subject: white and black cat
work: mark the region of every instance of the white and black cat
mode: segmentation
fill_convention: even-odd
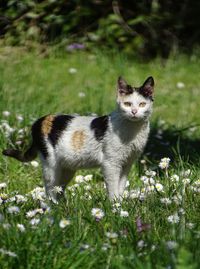
[[[45,187],[48,197],[56,203],[59,195],[55,191],[55,186],[61,186],[64,192],[65,187],[73,177],[76,170],[82,168],[101,167],[104,177],[109,197],[111,200],[122,197],[125,187],[128,174],[133,163],[142,153],[147,141],[149,132],[149,118],[152,112],[154,81],[152,77],[148,78],[141,87],[133,87],[128,84],[119,76],[117,88],[117,109],[109,115],[99,117],[85,116],[59,115],[47,115],[37,120],[32,127],[32,143],[29,149],[24,153],[18,150],[10,149],[4,150],[3,154],[14,158],[22,162],[28,162],[33,160],[39,154],[42,162]]]

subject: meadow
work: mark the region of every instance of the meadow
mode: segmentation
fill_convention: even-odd
[[[29,52],[23,48],[0,47],[0,148],[14,147],[25,148],[29,142],[29,132],[31,124],[40,116],[51,113],[76,113],[84,115],[96,114],[101,115],[109,113],[115,108],[116,86],[117,79],[120,74],[132,85],[139,86],[150,74],[156,80],[154,110],[151,120],[151,133],[144,154],[132,168],[122,204],[108,201],[102,176],[99,170],[84,170],[78,172],[66,191],[67,200],[57,205],[51,203],[46,199],[41,178],[41,167],[38,160],[23,164],[0,155],[0,268],[6,269],[17,268],[36,269],[45,268],[88,268],[122,269],[129,268],[143,269],[166,268],[189,269],[200,268],[200,123],[199,114],[200,100],[199,96],[200,84],[200,76],[198,72],[200,61],[196,55],[191,57],[182,55],[171,56],[169,60],[156,59],[146,63],[114,51],[86,51],[60,52],[53,50],[45,54],[35,51]]]

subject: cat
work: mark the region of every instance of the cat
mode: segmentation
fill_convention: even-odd
[[[141,87],[132,87],[120,76],[117,83],[117,106],[115,111],[108,115],[98,117],[90,116],[56,115],[47,115],[40,118],[32,125],[32,143],[29,149],[24,153],[18,150],[12,149],[3,150],[4,155],[12,157],[22,162],[28,162],[33,160],[39,154],[42,162],[44,183],[47,197],[56,203],[64,194],[65,187],[73,177],[77,169],[100,167],[102,171],[106,185],[108,196],[110,200],[121,199],[125,188],[128,174],[134,161],[136,161],[143,151],[148,139],[149,131],[149,120],[153,107],[154,80],[153,77],[148,77]],[[62,193],[56,193],[55,189],[56,185],[62,187]]]

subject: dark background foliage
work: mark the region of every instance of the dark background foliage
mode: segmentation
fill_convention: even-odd
[[[109,47],[116,47],[129,53],[135,53],[147,57],[154,57],[160,55],[166,58],[171,51],[180,49],[186,52],[190,52],[199,45],[200,37],[200,1],[194,0],[146,0],[134,1],[129,0],[125,1],[93,0],[88,1],[84,0],[25,0],[21,1],[17,0],[0,1],[0,36],[8,45],[24,45],[33,41],[45,44],[48,43],[61,43],[69,44],[73,42],[82,42],[88,47],[95,45]]]

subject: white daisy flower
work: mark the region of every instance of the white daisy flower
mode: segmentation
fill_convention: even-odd
[[[8,117],[9,117],[11,113],[8,111],[4,111],[2,112],[3,116]]]
[[[152,170],[146,170],[145,173],[146,175],[152,177],[156,176],[156,172]]]
[[[189,182],[192,181],[188,178],[185,178],[182,180],[183,184],[187,185],[191,183]]]
[[[128,211],[121,210],[120,212],[120,216],[123,217],[128,217],[129,215]]]
[[[1,182],[3,183],[0,183],[0,189],[3,189],[7,187],[7,184],[5,182]]]
[[[68,69],[68,71],[70,74],[74,74],[77,73],[77,69],[72,67]]]
[[[34,218],[30,220],[30,224],[33,226],[35,226],[39,224],[40,223],[40,219],[38,218]]]
[[[167,169],[169,167],[170,159],[171,158],[164,157],[166,158],[162,158],[158,166],[162,169]]]
[[[83,92],[79,92],[78,95],[80,98],[83,98],[87,95]]]
[[[105,215],[105,214],[102,209],[98,208],[93,208],[91,211],[92,216],[99,220],[103,218]]]
[[[27,198],[22,195],[15,195],[15,200],[17,204],[27,202]]]
[[[66,227],[67,226],[68,226],[71,224],[70,220],[64,219],[62,219],[59,223],[60,228],[62,228],[62,229]]]
[[[168,205],[172,203],[172,201],[168,198],[162,198],[160,199],[161,203],[162,203],[166,205]]]
[[[163,186],[161,183],[157,183],[156,182],[155,187],[158,192],[163,192],[164,187]]]
[[[7,208],[8,213],[12,214],[16,214],[20,212],[20,208],[16,206],[11,206]]]
[[[180,177],[177,175],[175,174],[170,177],[170,178],[172,182],[179,182]]]
[[[1,253],[5,255],[7,255],[11,257],[17,257],[17,254],[13,252],[6,250],[2,248],[0,248],[0,253]]]
[[[179,223],[180,219],[180,218],[176,212],[174,215],[171,215],[167,217],[168,222],[173,223],[171,224]]]
[[[17,224],[17,228],[22,232],[26,231],[25,230],[25,226],[22,224]]]
[[[79,184],[84,182],[84,176],[80,175],[79,175],[75,177],[75,181],[78,185]]]
[[[61,186],[54,186],[53,191],[58,194],[64,193],[63,192],[63,190]]]
[[[37,166],[38,168],[39,164],[37,161],[32,161],[30,162],[32,166],[36,168]]]
[[[93,179],[93,175],[89,174],[90,175],[86,175],[84,178],[85,182],[86,180],[87,182],[92,180]]]
[[[177,88],[181,89],[185,87],[185,84],[182,82],[177,82],[176,87],[177,85]]]
[[[167,240],[166,245],[169,250],[173,250],[173,249],[177,248],[178,244],[176,241],[168,241]]]
[[[110,239],[114,239],[118,238],[118,234],[114,232],[107,232],[105,233],[106,237],[108,237]]]
[[[19,122],[23,121],[23,117],[21,115],[17,115],[16,118]]]

